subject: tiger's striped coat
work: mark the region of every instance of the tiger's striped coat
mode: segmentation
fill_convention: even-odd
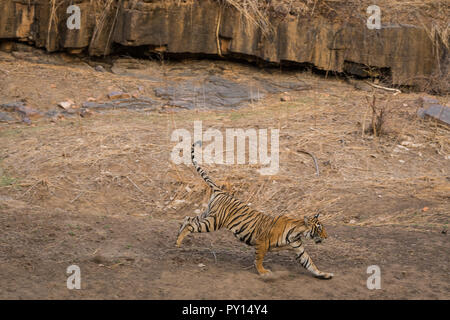
[[[190,233],[201,232],[209,232],[224,228],[231,230],[237,238],[256,249],[255,256],[255,265],[259,274],[263,275],[271,272],[263,267],[263,261],[265,254],[269,251],[292,248],[296,253],[296,260],[316,277],[323,279],[331,279],[333,274],[320,271],[315,265],[305,250],[301,239],[302,237],[314,239],[316,243],[328,237],[318,218],[318,214],[310,218],[299,220],[281,216],[274,217],[262,213],[251,208],[246,204],[220,189],[197,163],[194,156],[194,149],[198,141],[192,145],[191,154],[192,162],[196,170],[212,190],[212,196],[205,211],[200,216],[192,217],[185,217],[184,221],[180,228],[176,244],[179,248],[184,238]]]

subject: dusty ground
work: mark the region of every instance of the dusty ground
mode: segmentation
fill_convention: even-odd
[[[304,81],[311,86],[310,90],[269,95],[238,110],[174,110],[163,108],[137,111],[115,110],[81,117],[37,118],[29,125],[20,121],[0,124],[0,299],[102,299],[107,298],[142,299],[450,299],[448,223],[450,211],[449,130],[433,122],[416,118],[417,100],[423,93],[403,93],[395,96],[376,91],[378,104],[389,109],[385,135],[378,138],[362,133],[362,126],[367,128],[370,120],[366,97],[372,97],[371,89],[357,90],[353,85],[332,77],[327,79],[308,73],[261,70],[248,66],[219,61],[193,61],[160,63],[131,60],[136,65],[123,75],[96,71],[81,60],[68,56],[36,57],[22,53],[13,55],[0,52],[0,104],[23,99],[32,107],[44,111],[57,109],[57,102],[70,99],[80,104],[90,98],[105,100],[108,92],[119,90],[153,97],[154,86],[175,82],[182,75],[219,74],[226,78],[249,83],[249,77]],[[260,279],[253,266],[253,249],[241,244],[227,231],[189,236],[179,250],[174,245],[179,225],[185,215],[193,215],[208,201],[207,189],[191,167],[170,163],[170,153],[175,143],[170,141],[170,135],[176,127],[193,131],[193,120],[202,120],[204,130],[213,126],[223,132],[228,128],[280,128],[280,171],[275,176],[260,176],[255,165],[206,165],[210,175],[239,198],[264,212],[302,217],[320,210],[330,239],[319,245],[307,242],[306,247],[319,269],[336,274],[331,281],[316,280],[296,265],[291,252],[269,253],[264,264],[275,272],[271,279]],[[74,263],[81,268],[81,290],[68,290],[66,268]],[[366,268],[377,264],[381,269],[381,290],[368,290]],[[299,148],[313,152],[319,160],[321,176],[315,176],[310,157],[296,153]],[[436,97],[443,103],[448,103],[447,97]],[[290,101],[280,102],[281,95]]]

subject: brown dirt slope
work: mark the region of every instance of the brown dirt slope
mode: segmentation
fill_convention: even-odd
[[[22,122],[0,123],[0,298],[57,299],[117,298],[174,299],[450,299],[448,230],[449,204],[449,128],[416,117],[418,94],[363,91],[338,79],[327,79],[310,74],[264,70],[222,61],[192,61],[163,64],[131,60],[144,67],[131,69],[133,76],[99,72],[81,62],[69,62],[65,65],[45,64],[3,55],[0,68],[7,75],[0,79],[0,104],[23,99],[31,106],[42,111],[54,110],[59,101],[70,98],[79,104],[91,97],[102,101],[111,90],[137,92],[152,97],[154,86],[179,82],[183,74],[199,76],[213,72],[225,78],[250,84],[255,77],[287,81],[302,80],[311,86],[311,90],[267,95],[265,99],[236,110],[173,110],[164,107],[147,111],[129,111],[113,110],[88,116],[32,119],[31,126]],[[189,236],[181,249],[174,246],[179,225],[185,215],[195,215],[208,200],[207,187],[189,166],[172,164],[169,155],[175,143],[169,139],[174,129],[185,128],[192,133],[194,120],[202,120],[204,130],[212,127],[224,132],[226,128],[280,128],[280,171],[274,176],[260,176],[257,165],[206,165],[211,177],[226,189],[258,209],[275,215],[284,214],[299,218],[320,210],[330,238],[320,245],[307,242],[306,248],[319,268],[336,275],[331,281],[316,280],[296,265],[291,252],[270,253],[264,264],[275,272],[273,278],[261,279],[253,268],[253,249],[240,243],[227,231]],[[389,109],[384,135],[376,137],[362,131],[371,123],[367,100],[375,93],[379,105]],[[82,290],[68,290],[66,268],[73,264],[81,266]],[[367,290],[367,270],[370,265],[381,266],[382,290]],[[297,153],[300,148],[313,152],[319,160],[321,175],[316,177],[310,157]],[[448,103],[445,97],[436,97],[443,103]]]

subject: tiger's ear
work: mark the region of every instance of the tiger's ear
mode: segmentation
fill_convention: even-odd
[[[320,214],[321,213],[317,213],[314,217],[314,218],[318,219]]]

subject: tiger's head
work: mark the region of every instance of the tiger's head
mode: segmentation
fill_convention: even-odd
[[[306,217],[305,215],[304,222],[307,229],[304,233],[304,235],[307,239],[309,237],[315,241],[315,243],[319,243],[323,241],[322,240],[327,238],[328,236],[322,224],[319,220],[319,213],[311,217]]]

